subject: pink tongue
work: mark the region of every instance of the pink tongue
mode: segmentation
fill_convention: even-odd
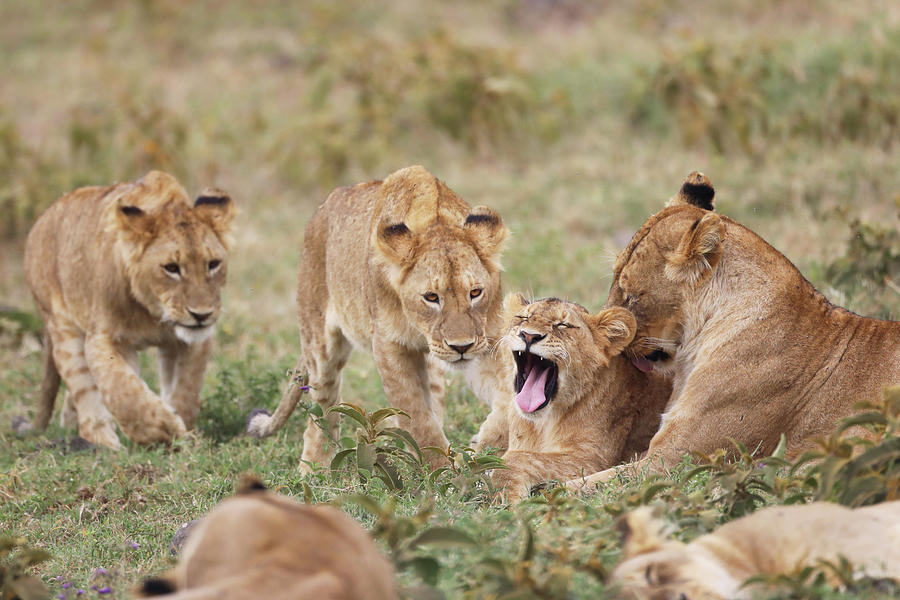
[[[635,367],[644,373],[648,373],[652,371],[654,367],[653,362],[645,357],[641,357],[637,358],[632,358],[632,362]]]
[[[546,402],[545,391],[545,385],[550,368],[541,369],[535,365],[531,369],[521,391],[516,395],[516,402],[523,412],[530,413],[534,411]],[[536,374],[539,370],[540,374]]]

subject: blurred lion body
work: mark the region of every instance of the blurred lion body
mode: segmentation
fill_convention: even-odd
[[[297,308],[302,348],[294,373],[309,375],[308,388],[314,401],[326,410],[340,401],[340,374],[353,346],[373,354],[388,401],[409,414],[410,421],[402,420],[420,446],[449,447],[443,432],[443,367],[459,368],[487,398],[482,398],[499,410],[502,404],[491,397],[500,393],[500,385],[477,380],[499,378],[504,365],[494,367],[490,349],[501,326],[500,251],[507,232],[498,214],[486,207],[472,208],[424,168],[415,166],[397,171],[384,180],[335,189],[308,222],[301,252],[297,296]],[[248,423],[248,432],[262,438],[283,426],[306,387],[293,384],[285,393],[273,416],[255,411]],[[310,419],[304,437],[303,464],[326,462],[326,434]],[[505,418],[495,415],[489,437],[503,438]],[[330,432],[336,432],[337,414],[325,416]]]
[[[221,308],[221,292],[225,282],[227,239],[235,209],[229,197],[218,190],[207,190],[192,202],[180,184],[168,174],[152,171],[137,182],[79,189],[60,198],[37,220],[28,237],[25,250],[25,275],[45,324],[45,372],[36,422],[42,430],[50,420],[61,377],[68,384],[63,417],[77,417],[79,435],[90,442],[118,449],[120,445],[114,429],[117,422],[128,438],[140,443],[169,441],[191,428],[199,408],[199,393],[211,343],[210,337]],[[153,393],[139,377],[137,351],[148,346],[159,347],[161,397]]]
[[[821,560],[837,566],[843,557],[854,567],[854,573],[873,578],[890,578],[900,584],[900,500],[856,509],[820,501],[809,505],[772,506],[731,522],[686,544],[664,537],[664,523],[650,516],[651,508],[644,507],[626,515],[620,523],[624,533],[624,559],[611,573],[609,584],[620,587],[621,597],[637,600],[673,600],[686,597],[692,600],[736,599],[755,597],[755,586],[741,587],[748,578],[759,575],[793,575],[804,567],[822,567]],[[832,586],[843,584],[828,569],[823,569]]]
[[[673,376],[673,394],[644,462],[629,467],[654,470],[677,464],[687,452],[710,453],[737,440],[764,456],[773,452],[783,434],[789,459],[810,448],[814,438],[832,432],[841,418],[851,415],[857,402],[880,400],[884,388],[900,381],[900,323],[863,317],[833,305],[803,277],[790,261],[753,232],[733,220],[712,212],[712,189],[704,175],[694,173],[670,205],[649,219],[617,259],[607,306],[623,306],[634,312],[639,328],[628,351],[641,370],[659,370]],[[569,482],[573,488],[614,478],[619,469],[609,469],[582,480]],[[701,201],[684,191],[690,187],[709,188]]]
[[[509,448],[503,457],[507,468],[494,470],[493,481],[511,502],[522,498],[533,485],[551,479],[568,479],[615,465],[644,454],[656,429],[672,388],[665,378],[640,373],[621,352],[632,339],[635,329],[634,317],[626,310],[619,308],[607,309],[593,315],[579,305],[554,298],[528,302],[519,294],[510,294],[505,303],[505,313],[509,328],[501,343],[505,350],[516,354],[518,403],[509,412]],[[538,389],[538,399],[530,403],[526,396],[539,384],[551,393]],[[544,407],[533,408],[546,397]],[[540,371],[548,369],[553,371],[548,375]]]
[[[304,505],[265,490],[260,485],[242,491],[217,506],[195,526],[183,548],[178,565],[163,577],[146,581],[141,592],[142,596],[163,596],[177,600],[200,599],[241,600],[292,600],[303,598],[330,600],[388,600],[396,598],[392,568],[360,525],[339,510],[328,506]]]

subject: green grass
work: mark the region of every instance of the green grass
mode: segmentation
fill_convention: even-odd
[[[590,501],[552,493],[512,509],[490,506],[478,474],[465,466],[445,492],[435,492],[422,473],[407,467],[402,491],[390,491],[378,480],[361,481],[350,462],[340,472],[298,476],[304,417],[301,409],[275,437],[259,441],[238,435],[248,408],[275,406],[298,349],[295,319],[296,258],[306,220],[332,187],[383,176],[408,164],[423,163],[471,203],[498,209],[512,232],[503,261],[505,288],[536,296],[562,296],[596,310],[606,301],[612,259],[638,226],[674,193],[687,173],[700,168],[714,180],[718,210],[747,224],[789,257],[827,296],[863,314],[900,317],[898,121],[897,58],[900,53],[900,19],[884,2],[643,2],[624,4],[499,0],[484,3],[394,2],[376,8],[358,0],[290,4],[162,1],[121,4],[98,0],[77,0],[54,6],[51,20],[40,3],[13,0],[0,4],[0,69],[9,85],[0,88],[0,448],[0,535],[16,533],[53,556],[35,569],[55,595],[63,592],[58,576],[83,588],[111,586],[113,598],[125,597],[136,582],[169,566],[168,542],[180,523],[201,515],[230,492],[242,471],[253,471],[282,493],[319,502],[363,493],[415,525],[455,527],[476,541],[475,547],[395,548],[395,558],[418,559],[399,571],[403,586],[433,585],[448,597],[603,597],[602,576],[620,557],[612,514],[646,501],[663,502],[685,540],[738,515],[729,501],[700,477],[644,498],[649,482],[614,487]],[[38,213],[61,194],[77,186],[135,179],[153,167],[173,171],[192,192],[213,184],[229,191],[241,209],[215,356],[207,370],[197,434],[168,449],[75,450],[60,442],[76,433],[53,424],[44,435],[19,437],[6,425],[14,416],[32,416],[42,373],[32,305],[22,272],[23,236]],[[371,358],[356,353],[344,371],[343,398],[370,411],[387,404]],[[454,444],[464,444],[487,413],[457,380],[449,386],[445,430]],[[348,503],[343,506],[373,532],[381,531],[369,511]],[[149,384],[156,384],[152,352],[141,363]],[[861,590],[833,597],[871,597]],[[786,501],[769,494],[762,503]]]

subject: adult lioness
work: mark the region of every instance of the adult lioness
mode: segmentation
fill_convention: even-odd
[[[52,412],[61,374],[67,385],[66,408],[76,413],[81,438],[116,449],[120,444],[115,432],[116,421],[128,438],[140,443],[172,440],[191,428],[199,408],[199,393],[211,343],[210,336],[221,309],[221,291],[226,279],[227,237],[235,210],[231,199],[220,190],[208,189],[193,201],[172,176],[154,170],[136,182],[79,189],[62,197],[39,218],[29,234],[25,249],[25,274],[45,324],[45,370],[36,425],[45,428]],[[152,392],[138,375],[137,351],[147,346],[159,347],[161,398]]]
[[[442,428],[442,406],[437,394],[443,386],[429,375],[428,356],[454,367],[480,375],[481,360],[490,360],[491,332],[501,331],[500,249],[508,233],[498,213],[484,206],[472,208],[420,165],[399,170],[384,180],[333,190],[307,225],[300,261],[297,301],[300,332],[303,349],[294,372],[309,374],[308,386],[313,399],[325,410],[339,402],[340,374],[353,345],[372,352],[389,402],[411,415],[400,423],[409,430],[420,446],[448,447]],[[300,398],[302,386],[292,385],[284,394],[273,416],[255,410],[248,423],[248,433],[261,437],[282,427]],[[326,436],[311,418],[305,433],[301,469],[326,460]],[[337,414],[326,416],[331,434],[337,433]],[[481,386],[493,394],[498,385]]]
[[[712,211],[712,187],[704,175],[693,173],[671,205],[648,219],[617,259],[607,306],[624,306],[634,313],[639,327],[629,350],[638,369],[665,371],[673,376],[673,394],[659,430],[651,442],[647,460],[636,467],[658,469],[661,463],[674,466],[687,451],[710,452],[737,440],[765,455],[775,449],[781,435],[786,437],[788,456],[796,455],[812,437],[832,432],[839,418],[847,416],[858,401],[880,398],[884,387],[900,381],[900,323],[862,317],[832,305],[800,274],[791,262],[749,229]],[[587,482],[606,481],[616,474],[615,468],[588,477]],[[572,481],[572,487],[580,487],[583,481]]]
[[[624,534],[624,559],[612,572],[609,583],[619,589],[621,597],[637,600],[674,599],[729,599],[754,598],[760,590],[753,586],[741,587],[748,578],[760,575],[793,575],[804,567],[822,567],[821,560],[837,566],[842,556],[851,563],[856,573],[879,579],[890,578],[900,583],[900,500],[852,510],[843,506],[822,502],[797,506],[772,506],[727,524],[686,544],[664,537],[664,522],[652,517],[650,507],[644,507],[626,515],[618,524]],[[830,582],[835,585],[847,583],[835,580]]]
[[[642,454],[659,425],[660,417],[671,392],[671,386],[664,378],[639,372],[621,352],[632,340],[636,327],[634,317],[624,308],[610,308],[593,315],[579,305],[554,298],[529,303],[519,294],[510,294],[503,305],[509,328],[501,342],[513,355],[516,365],[515,388],[515,409],[509,416],[509,448],[503,457],[508,468],[494,470],[493,481],[509,500],[517,500],[527,493],[532,485],[551,479],[566,479],[612,466]]]
[[[352,519],[333,507],[304,505],[267,491],[258,480],[247,482],[237,495],[222,502],[192,529],[175,568],[161,577],[146,580],[139,591],[140,596],[164,596],[172,600],[230,599],[235,600],[294,600],[304,598],[330,600],[388,600],[396,598],[392,568],[363,529]]]

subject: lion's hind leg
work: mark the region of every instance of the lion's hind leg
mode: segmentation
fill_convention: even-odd
[[[56,398],[61,382],[61,378],[53,357],[53,340],[46,326],[43,335],[44,346],[43,353],[43,367],[44,372],[40,392],[38,409],[35,420],[35,427],[42,432],[46,428],[53,413]]]
[[[322,464],[329,460],[332,453],[326,449],[328,442],[337,438],[339,422],[339,414],[327,414],[328,409],[340,402],[341,371],[346,364],[353,346],[338,328],[330,328],[325,331],[324,340],[316,340],[303,350],[309,352],[309,359],[307,363],[309,371],[309,389],[312,399],[323,409],[324,429],[317,423],[316,419],[310,416],[304,435],[304,442],[300,468],[302,472],[311,472],[310,463]]]

